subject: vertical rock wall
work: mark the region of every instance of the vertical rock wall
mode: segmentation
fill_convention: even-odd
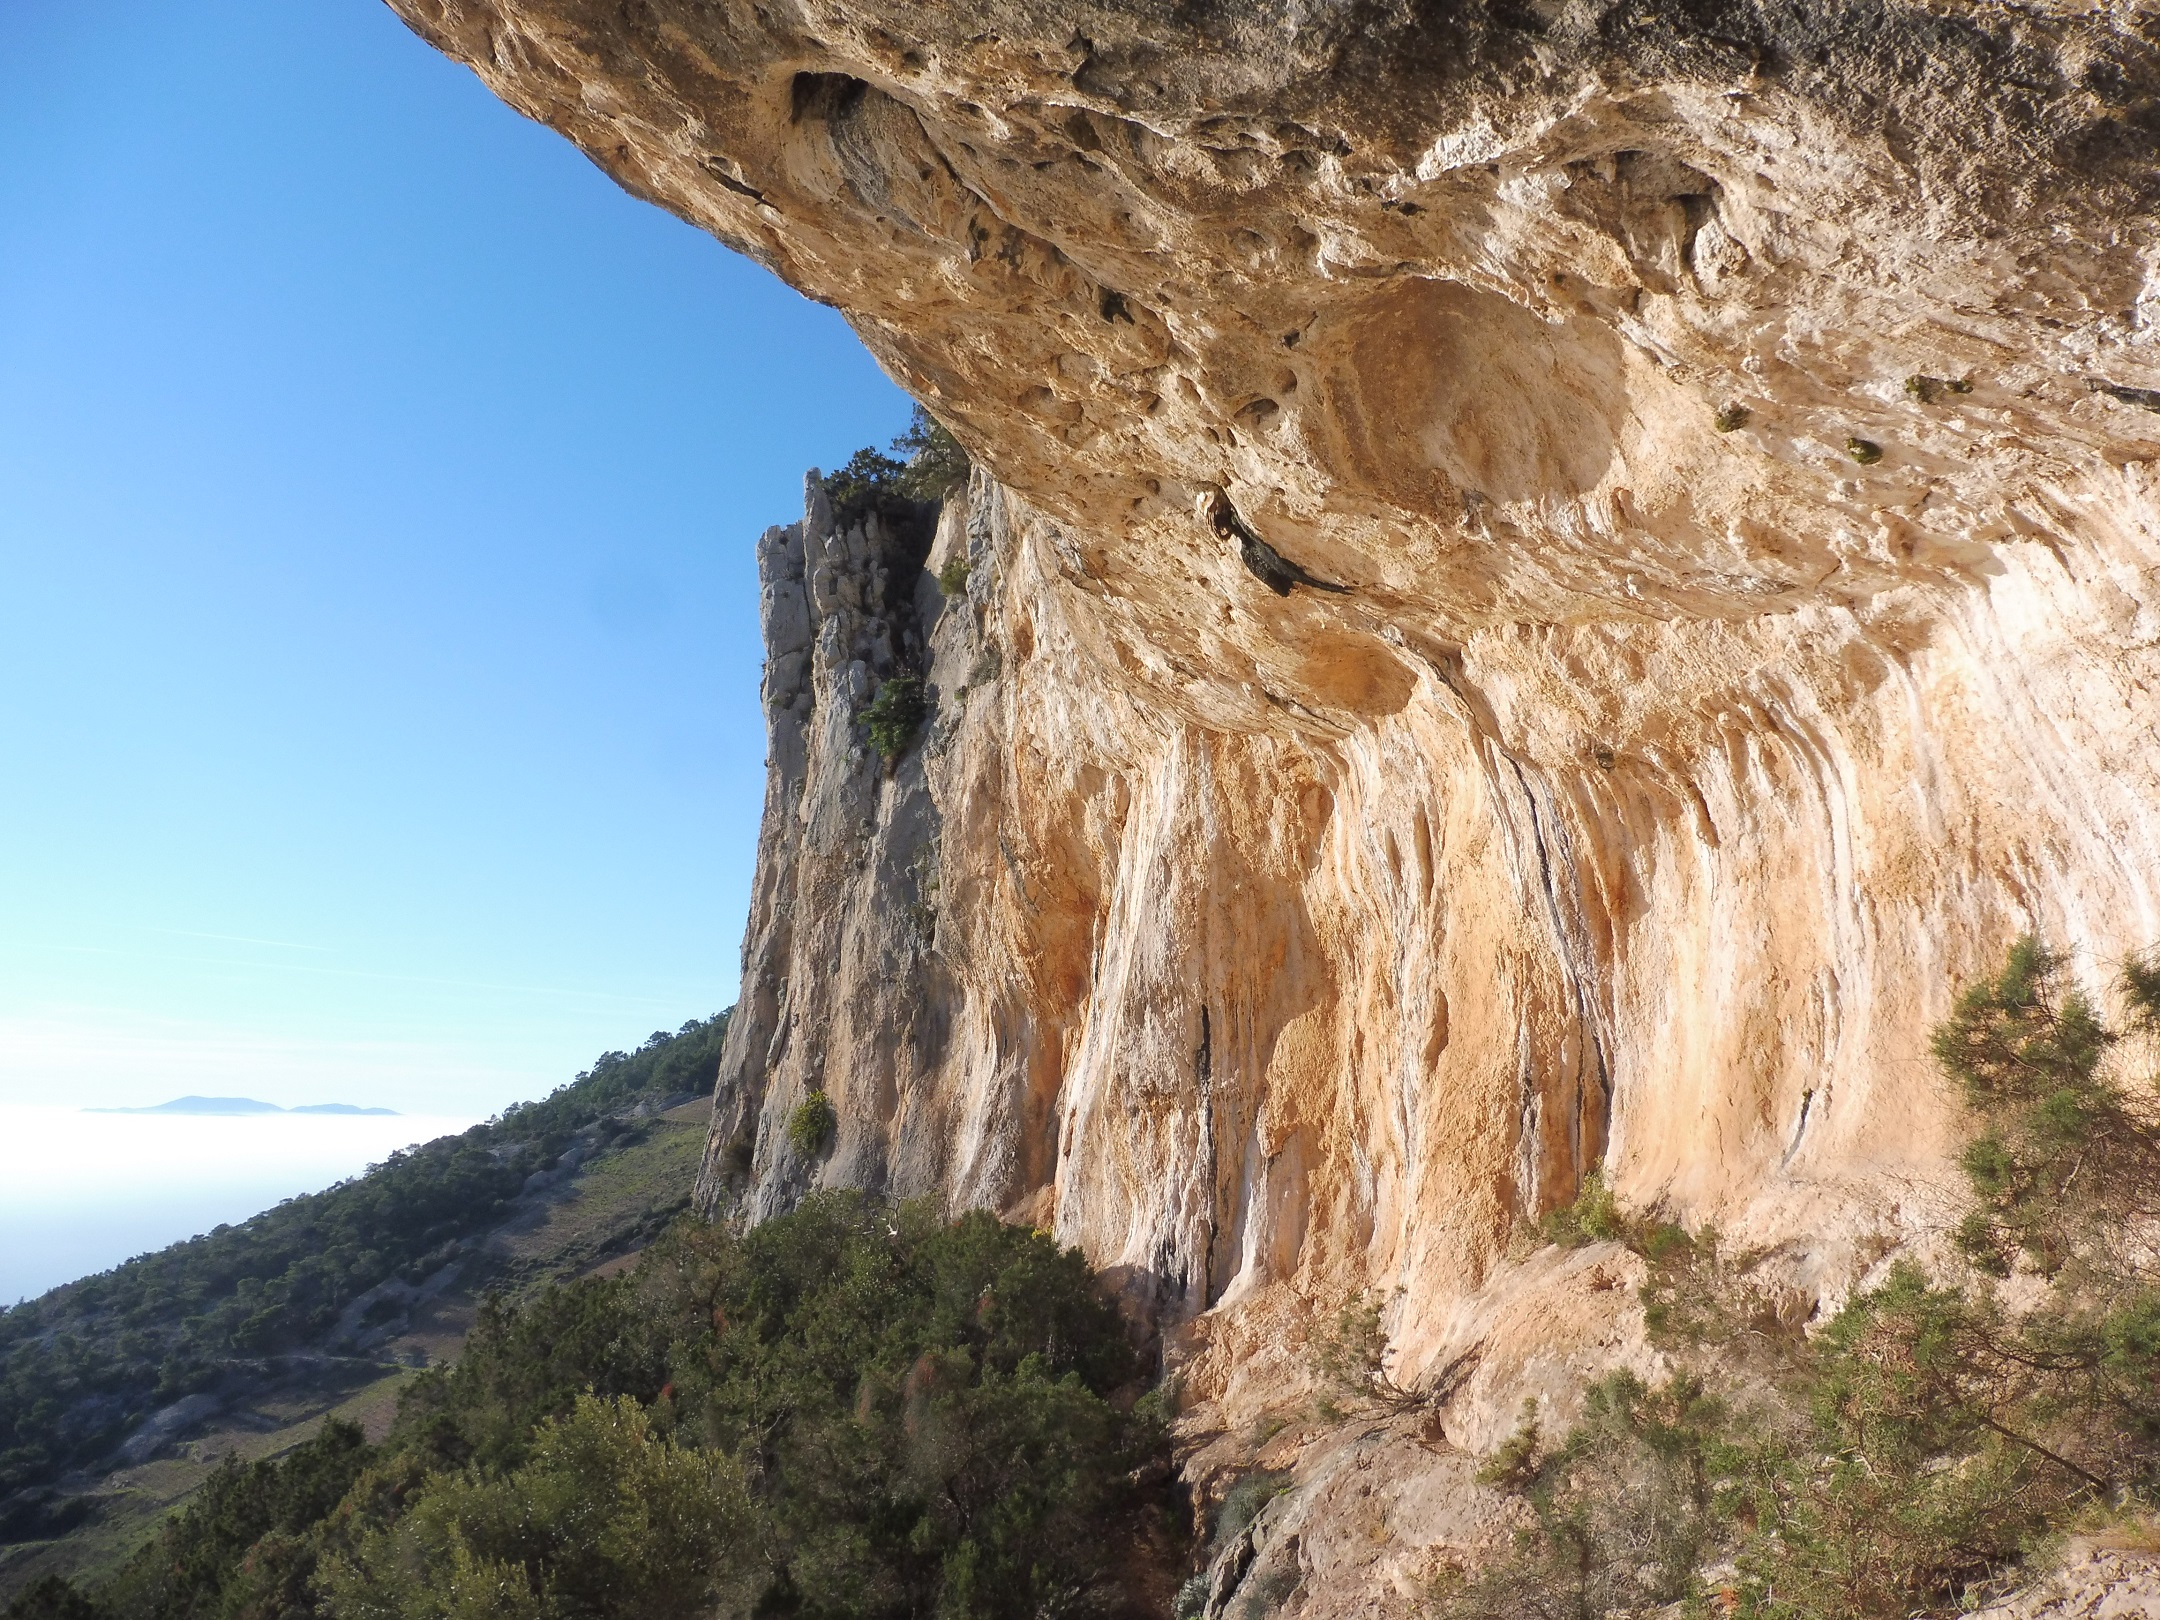
[[[981,475],[944,510],[930,563],[969,558],[968,589],[949,599],[877,518],[837,534],[824,501],[762,542],[772,759],[758,886],[704,1190],[767,1214],[816,1182],[934,1195],[1056,1228],[1171,1323],[1283,1293],[1313,1310],[1357,1287],[1404,1290],[1392,1316],[1410,1376],[1449,1348],[1519,1219],[1565,1199],[1602,1163],[1624,1196],[1792,1249],[1806,1278],[1842,1279],[1878,1233],[1911,1236],[1938,1219],[1950,1120],[1924,1046],[1953,986],[2026,926],[2109,953],[2160,932],[2160,804],[2131,664],[2082,664],[2060,628],[2076,582],[2044,545],[2020,549],[1994,583],[1928,624],[1829,608],[1715,626],[1513,627],[1443,649],[1401,634],[1394,710],[1363,725],[1256,734],[1202,726],[1157,697],[1163,679],[1105,631],[1110,589],[1075,536]],[[935,716],[894,770],[875,757],[859,719],[879,679],[905,666],[925,671]],[[786,1116],[814,1088],[831,1095],[841,1124],[830,1154],[806,1161],[786,1143]],[[2071,759],[2122,738],[2112,773],[2079,772]],[[2073,677],[2044,683],[2005,674],[2049,666]]]

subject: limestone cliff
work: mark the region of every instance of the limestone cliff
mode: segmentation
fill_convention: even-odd
[[[838,524],[822,504],[762,543],[773,760],[759,884],[707,1173],[770,1210],[814,1180],[936,1193],[1049,1225],[1115,1272],[1169,1330],[1202,1426],[1230,1427],[1297,1388],[1301,1325],[1360,1287],[1387,1295],[1397,1378],[1413,1383],[1483,1346],[1445,1438],[1489,1445],[1516,1395],[1635,1346],[1619,1258],[1504,1263],[1511,1229],[1601,1166],[1624,1198],[1784,1247],[1798,1311],[1939,1220],[1950,1119],[1924,1048],[1950,988],[2030,927],[2100,963],[2160,935],[2160,260],[2154,232],[2160,9],[2146,3],[1494,4],[751,0],[392,0],[417,28],[620,178],[845,312],[882,362],[965,441],[980,470],[942,517],[933,560],[971,558],[966,594],[940,597],[902,523]],[[1357,1487],[1373,1445],[1461,1472],[1416,1434],[1374,1434],[1312,1451],[1300,1555],[1343,1611],[1417,1575],[1422,1550],[1487,1534],[1465,1492]],[[879,679],[924,673],[937,716],[889,773],[856,718]],[[804,1161],[779,1126],[813,1085],[839,1109],[833,1151]]]

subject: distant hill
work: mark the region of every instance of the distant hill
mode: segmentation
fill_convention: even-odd
[[[154,1106],[91,1108],[83,1111],[104,1114],[217,1116],[243,1116],[282,1113],[351,1116],[395,1116],[398,1111],[382,1107],[364,1107],[343,1103],[303,1105],[288,1109],[252,1098],[228,1097],[206,1097],[189,1095]]]
[[[476,1127],[399,1152],[355,1178],[0,1311],[0,1601],[39,1575],[102,1568],[139,1545],[168,1507],[209,1476],[211,1451],[269,1455],[303,1439],[327,1413],[386,1415],[410,1369],[455,1355],[482,1295],[581,1273],[641,1247],[688,1207],[728,1014],[652,1035],[636,1052],[607,1052],[573,1082]],[[221,1112],[189,1106],[248,1100],[184,1098],[147,1113]]]

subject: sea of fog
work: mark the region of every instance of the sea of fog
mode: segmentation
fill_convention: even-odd
[[[8,1304],[226,1223],[237,1223],[296,1194],[317,1191],[385,1159],[393,1150],[466,1128],[471,1119],[424,1116],[319,1116],[280,1114],[234,1117],[98,1114],[68,1108],[0,1105],[0,1303]]]

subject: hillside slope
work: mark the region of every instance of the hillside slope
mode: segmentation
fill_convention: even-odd
[[[293,1199],[247,1222],[162,1250],[0,1314],[0,1599],[43,1574],[109,1571],[228,1454],[258,1459],[286,1451],[338,1416],[379,1433],[412,1369],[453,1359],[484,1295],[519,1296],[541,1283],[592,1272],[639,1250],[687,1206],[705,1134],[709,1092],[728,1015],[651,1037],[636,1053],[608,1053],[573,1083],[458,1136],[432,1141],[325,1192]]]

